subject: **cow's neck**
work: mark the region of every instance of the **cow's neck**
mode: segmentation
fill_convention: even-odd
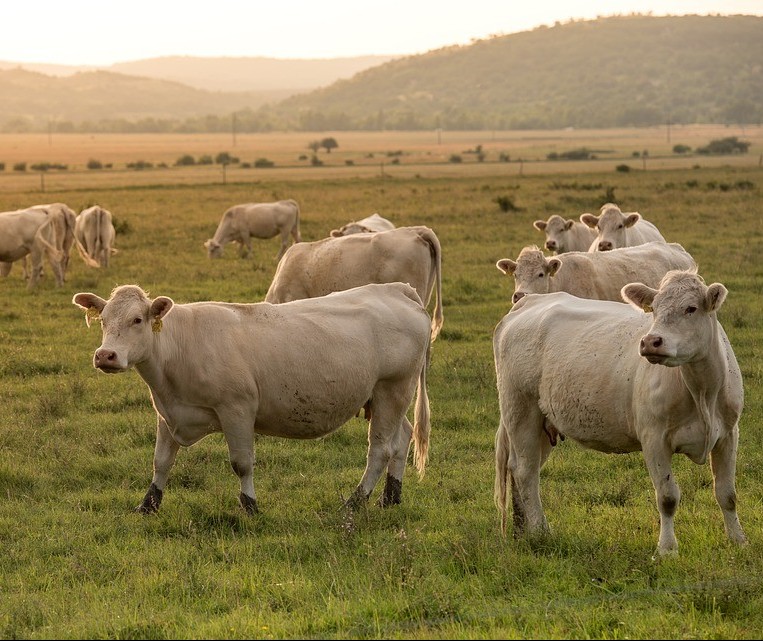
[[[727,357],[716,322],[712,336],[702,357],[690,363],[679,366],[682,379],[693,400],[704,429],[705,440],[702,461],[704,462],[718,437],[721,427],[720,422],[721,418],[718,409],[719,396],[724,389],[727,373]]]

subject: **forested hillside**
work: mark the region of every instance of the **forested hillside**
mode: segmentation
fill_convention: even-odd
[[[759,124],[763,119],[763,18],[752,16],[692,16],[660,17],[629,15],[570,22],[436,50],[387,62],[318,90],[285,98],[277,93],[203,91],[174,82],[102,72],[83,72],[68,78],[55,78],[19,70],[0,71],[0,131],[54,130],[67,131],[227,131],[233,126],[239,131],[300,130],[364,130],[588,128],[704,123]]]

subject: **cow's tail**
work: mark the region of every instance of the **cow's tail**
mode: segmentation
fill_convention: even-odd
[[[434,285],[435,293],[435,306],[432,318],[432,324],[431,341],[434,342],[441,330],[443,323],[441,264],[442,260],[440,242],[434,231],[427,227],[421,227],[419,231],[421,238],[428,243],[434,268],[434,283],[428,285],[429,291]]]
[[[428,459],[430,424],[430,409],[427,388],[427,371],[430,361],[431,343],[427,343],[426,354],[420,373],[417,389],[417,398],[415,406],[413,431],[414,447],[414,462],[420,477],[423,477]]]
[[[507,491],[510,478],[510,474],[508,466],[510,453],[510,443],[508,433],[502,422],[495,436],[495,472],[494,501],[500,515],[500,523],[501,533],[505,536],[507,527]]]
[[[76,233],[74,233],[74,227],[72,226],[71,232],[74,238],[74,242],[77,248],[78,253],[83,260],[87,266],[97,268],[101,267],[100,263],[91,256],[88,253],[86,249],[82,244],[78,238]],[[67,226],[71,225],[67,216]],[[96,251],[96,256],[98,255]],[[99,236],[100,239],[100,233]]]
[[[64,255],[59,249],[47,241],[44,235],[50,228],[55,235],[55,229],[53,219],[48,211],[44,210],[47,215],[45,222],[39,226],[35,234],[35,241],[39,243],[45,251],[50,261],[60,265],[62,262]]]
[[[300,221],[300,209],[299,205],[295,200],[290,201],[294,204],[296,211],[295,223],[292,231],[292,235],[295,242],[301,242]]]

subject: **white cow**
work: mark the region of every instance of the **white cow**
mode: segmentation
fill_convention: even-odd
[[[654,224],[646,220],[638,212],[623,213],[617,205],[610,203],[603,205],[599,217],[587,212],[580,216],[580,221],[598,233],[587,251],[607,251],[618,248],[632,246],[654,241],[666,241]]]
[[[77,240],[82,246],[86,254],[100,267],[108,267],[111,255],[115,250],[113,246],[116,235],[112,213],[97,205],[82,210],[76,218],[74,233]]]
[[[694,259],[679,243],[654,242],[602,252],[569,252],[548,259],[537,247],[524,247],[515,261],[506,258],[498,260],[495,266],[506,275],[513,274],[515,283],[512,304],[531,293],[543,294],[552,292],[563,291],[582,298],[617,301],[622,302],[620,291],[624,285],[633,282],[640,282],[656,287],[669,270],[685,270],[697,268]]]
[[[338,229],[332,230],[330,236],[337,237],[360,233],[387,231],[395,228],[395,225],[390,221],[384,218],[377,213],[374,213],[366,218],[348,223]]]
[[[213,237],[204,242],[209,258],[218,258],[222,256],[224,245],[230,242],[240,243],[239,254],[243,257],[249,257],[252,251],[251,238],[270,239],[280,234],[282,244],[275,260],[280,259],[288,247],[288,240],[290,233],[295,243],[301,242],[300,227],[300,208],[295,200],[290,199],[269,203],[252,203],[236,205],[225,211]]]
[[[0,275],[7,276],[10,272],[13,262],[20,260],[24,261],[24,273],[28,279],[27,286],[30,290],[35,287],[43,271],[43,257],[47,258],[54,275],[57,286],[62,286],[64,282],[64,252],[58,248],[60,239],[57,233],[56,220],[43,209],[29,208],[0,213]],[[31,258],[31,267],[27,270],[26,257]]]
[[[642,451],[654,488],[660,517],[659,555],[678,552],[673,522],[681,494],[671,468],[673,454],[684,454],[695,463],[702,464],[710,457],[716,499],[722,511],[728,537],[739,544],[746,541],[736,513],[735,474],[739,419],[743,406],[743,381],[732,347],[716,315],[728,292],[719,282],[709,286],[694,272],[670,271],[656,290],[636,282],[622,288],[623,299],[631,304],[580,299],[565,293],[526,296],[498,323],[494,333],[494,352],[501,421],[495,438],[495,501],[500,513],[502,532],[507,528],[507,485],[511,485],[515,535],[548,530],[540,498],[539,472],[553,447],[543,427],[550,421],[558,433],[605,454]]]
[[[545,248],[549,251],[559,254],[575,251],[587,251],[596,237],[598,233],[582,222],[570,219],[565,219],[555,214],[549,217],[547,221],[537,220],[533,223],[534,228],[546,234]]]
[[[255,433],[299,439],[319,438],[335,431],[366,405],[370,418],[366,469],[347,505],[356,506],[367,500],[382,474],[387,470],[386,484],[378,503],[384,506],[400,502],[403,475],[412,434],[416,467],[423,476],[428,454],[430,415],[426,383],[430,339],[430,319],[414,289],[404,283],[364,286],[324,297],[279,305],[212,302],[176,304],[165,295],[152,299],[137,285],[115,287],[108,301],[92,293],[76,293],[72,303],[86,310],[86,319],[101,317],[103,339],[93,358],[93,366],[106,373],[121,373],[134,367],[149,387],[158,422],[152,483],[137,510],[144,513],[157,511],[172,466],[180,446],[190,446],[212,432],[222,432],[228,445],[231,464],[240,481],[240,503],[247,512],[257,511],[253,479]],[[413,428],[405,416],[416,391]]]
[[[427,307],[434,291],[436,300],[432,321],[432,341],[436,338],[443,324],[441,281],[441,246],[434,231],[425,226],[415,226],[368,234],[355,234],[292,245],[280,261],[265,298],[265,302],[278,303],[320,296],[370,283],[406,282],[413,286]]]

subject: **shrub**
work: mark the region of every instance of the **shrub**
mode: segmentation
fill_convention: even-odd
[[[319,166],[323,165],[323,161],[320,160],[317,156],[318,155],[313,155],[310,160],[311,164],[314,166]]]
[[[683,144],[677,144],[672,148],[673,153],[679,154],[683,154],[688,153],[691,151],[691,147],[688,146]]]
[[[154,163],[142,160],[126,164],[127,168],[138,170],[142,170],[148,168],[152,168]]]
[[[454,163],[460,163],[462,162],[462,158],[460,155],[456,154],[452,154],[449,159],[449,162]]]
[[[203,165],[209,165],[214,163],[214,161],[211,155],[201,155],[198,160],[198,164]]]
[[[102,169],[103,167],[101,161],[94,159],[90,159],[87,164],[87,169],[92,170]]]
[[[495,198],[495,202],[498,204],[500,209],[504,212],[515,211],[519,211],[519,209],[514,203],[512,199],[507,196],[499,196]]]
[[[626,164],[620,164],[616,166],[616,171],[621,172],[628,172],[632,169]]]
[[[190,154],[185,154],[178,158],[175,163],[176,166],[189,166],[197,164],[195,160]]]
[[[698,148],[695,151],[700,154],[711,155],[720,155],[738,153],[747,153],[751,142],[738,141],[738,137],[728,137],[711,141],[707,146]]]
[[[266,158],[259,158],[254,161],[254,168],[269,168],[274,166],[275,164],[274,162]]]
[[[15,171],[19,171],[21,172],[26,171],[26,163],[24,162],[18,162],[13,165],[13,170]]]

